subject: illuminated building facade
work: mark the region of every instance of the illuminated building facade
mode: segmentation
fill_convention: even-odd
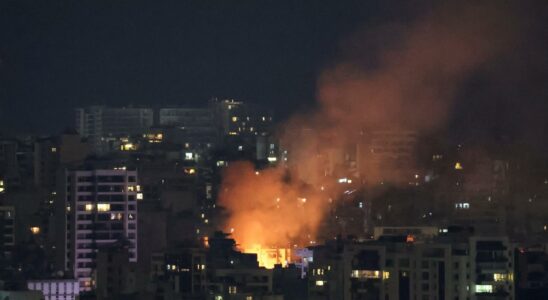
[[[407,236],[382,237],[377,240],[365,242],[347,241],[334,241],[323,246],[313,247],[313,262],[309,264],[308,277],[309,299],[477,299],[515,299],[513,251],[507,237],[484,237],[443,231],[438,237],[426,240],[416,240]]]
[[[27,288],[32,291],[38,291],[42,292],[45,300],[74,300],[78,298],[80,290],[79,288],[78,281],[73,279],[46,279],[42,280],[31,280],[27,281]]]
[[[61,240],[63,244],[57,248],[65,249],[63,259],[64,269],[73,273],[75,278],[79,281],[81,291],[91,290],[94,285],[92,275],[96,267],[96,251],[100,248],[124,239],[128,244],[129,262],[137,262],[137,201],[142,200],[143,195],[137,182],[137,171],[122,169],[93,169],[91,170],[66,171],[66,181],[64,187],[66,201],[64,207],[57,208],[66,210],[65,235]]]
[[[266,135],[271,129],[273,119],[271,113],[264,111],[253,105],[232,99],[219,100],[215,99],[210,102],[210,105],[214,113],[218,125],[224,136],[255,136]]]

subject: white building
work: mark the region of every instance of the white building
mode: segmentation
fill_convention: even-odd
[[[142,199],[142,194],[137,181],[137,172],[124,169],[94,169],[92,170],[78,170],[66,172],[64,189],[66,202],[64,209],[66,213],[65,229],[66,234],[61,240],[64,245],[58,245],[64,249],[63,266],[65,270],[72,273],[79,283],[81,291],[91,290],[95,283],[91,279],[96,266],[96,253],[98,248],[122,240],[127,240],[129,244],[129,258],[131,262],[137,262],[137,201]]]
[[[44,300],[73,300],[77,299],[80,290],[78,281],[74,279],[49,279],[47,280],[31,280],[27,281],[27,288],[32,291],[41,291],[44,296]]]

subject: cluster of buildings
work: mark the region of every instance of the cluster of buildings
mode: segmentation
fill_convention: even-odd
[[[309,299],[536,299],[548,291],[547,221],[545,212],[548,204],[548,160],[540,154],[516,155],[516,150],[500,150],[493,156],[458,144],[424,141],[415,131],[387,129],[358,131],[356,140],[341,147],[320,139],[297,149],[274,134],[272,114],[260,107],[232,99],[213,100],[205,107],[123,107],[93,106],[76,109],[75,128],[59,135],[43,137],[3,136],[0,140],[0,298],[43,299],[210,299],[214,300]],[[326,184],[338,185],[342,201],[332,201],[316,238],[307,248],[291,249],[288,264],[270,269],[259,266],[256,254],[242,253],[233,239],[220,231],[225,213],[216,201],[223,169],[237,160],[253,161],[258,169],[274,165],[290,168],[312,189],[323,190]],[[293,141],[304,141],[317,135],[311,128],[298,128],[283,136],[294,135]]]
[[[231,99],[222,100],[211,99],[206,107],[199,108],[179,107],[163,107],[159,108],[141,107],[126,107],[118,108],[102,106],[94,106],[76,109],[76,131],[83,137],[89,140],[95,152],[101,154],[111,152],[118,148],[129,151],[135,150],[140,147],[142,142],[161,142],[178,145],[184,145],[185,149],[197,155],[203,155],[211,149],[221,146],[225,148],[229,142],[240,143],[233,146],[254,146],[258,137],[264,137],[271,134],[273,121],[272,113],[255,105],[248,104]]]

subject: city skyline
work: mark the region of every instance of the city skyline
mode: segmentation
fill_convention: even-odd
[[[548,56],[548,4],[541,1],[426,1],[421,3],[374,1],[325,2],[183,1],[172,3],[90,1],[62,2],[0,1],[0,233],[0,296],[36,300],[170,299],[179,300],[303,300],[420,299],[424,300],[543,299],[548,293]]]
[[[332,67],[349,61],[371,68],[385,46],[397,42],[399,29],[409,27],[433,6],[428,3],[413,5],[400,2],[386,3],[380,1],[319,4],[294,3],[282,1],[265,6],[249,2],[238,6],[213,2],[207,5],[194,1],[156,7],[158,11],[147,9],[152,5],[145,2],[111,5],[106,2],[73,4],[61,3],[40,7],[31,2],[2,2],[5,25],[2,30],[4,45],[0,51],[0,115],[3,130],[43,134],[60,131],[73,126],[72,109],[86,105],[137,106],[180,105],[202,107],[213,97],[238,99],[271,107],[280,120],[315,109],[320,97],[318,79]],[[493,12],[513,11],[505,17],[505,26],[520,31],[511,43],[499,43],[507,51],[460,82],[445,130],[449,135],[458,138],[474,135],[480,140],[497,135],[515,140],[524,139],[528,143],[546,139],[542,132],[532,132],[531,128],[546,127],[541,111],[546,110],[546,59],[542,53],[548,48],[543,38],[546,33],[543,5],[538,1],[493,6]],[[144,42],[155,36],[163,36],[152,43]],[[275,22],[264,21],[276,16],[283,18]]]

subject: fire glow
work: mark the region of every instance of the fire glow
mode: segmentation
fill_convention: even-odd
[[[257,254],[257,258],[259,265],[266,268],[271,269],[275,267],[275,265],[280,265],[283,267],[287,267],[288,263],[292,262],[291,255],[291,249],[287,248],[263,248],[258,244],[250,248],[243,249],[243,252],[248,253],[252,253]]]
[[[280,167],[275,167],[256,172],[253,165],[247,162],[239,162],[231,165],[224,174],[220,200],[223,206],[227,208],[230,217],[225,225],[226,231],[230,232],[243,252],[258,254],[259,265],[271,268],[276,264],[287,265],[291,260],[291,249],[297,246],[305,246],[309,244],[309,237],[316,236],[317,231],[325,210],[325,206],[330,205],[326,199],[322,200],[321,195],[308,186],[288,178],[285,170]]]
[[[329,206],[338,199],[338,190],[342,185],[357,184],[364,182],[385,182],[390,180],[379,176],[382,170],[378,167],[364,168],[357,167],[356,181],[345,177],[335,177],[334,168],[329,169],[322,159],[359,141],[361,132],[389,129],[396,132],[403,128],[414,132],[427,133],[443,128],[450,113],[455,96],[462,82],[500,52],[500,42],[512,40],[512,35],[506,26],[504,12],[479,5],[472,5],[458,8],[442,4],[414,21],[382,36],[379,41],[378,53],[370,54],[376,58],[375,67],[371,67],[371,60],[359,52],[367,47],[368,36],[360,33],[349,40],[353,50],[337,64],[324,71],[319,78],[317,95],[319,103],[317,110],[292,117],[281,127],[280,138],[289,156],[288,161],[257,172],[252,163],[242,162],[231,164],[224,172],[219,200],[230,216],[224,225],[244,252],[257,253],[261,266],[271,267],[276,263],[284,264],[291,260],[289,251],[281,250],[307,246],[317,239],[320,226]],[[339,182],[335,188],[328,182]]]

